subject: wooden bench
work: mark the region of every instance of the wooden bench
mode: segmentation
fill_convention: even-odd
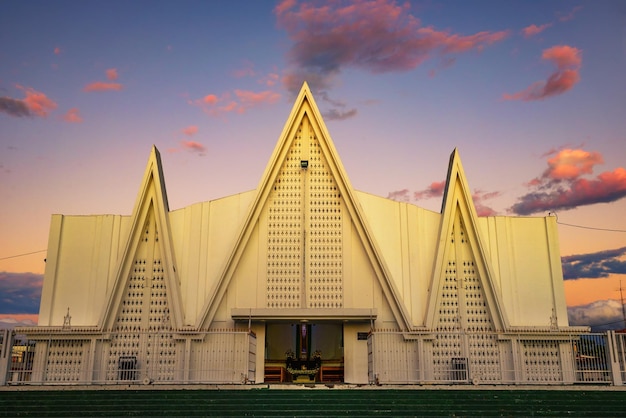
[[[344,368],[341,366],[322,366],[320,370],[319,377],[321,382],[343,382],[344,378]]]
[[[265,366],[265,373],[264,382],[273,382],[282,383],[287,381],[287,372],[285,368],[280,366]]]

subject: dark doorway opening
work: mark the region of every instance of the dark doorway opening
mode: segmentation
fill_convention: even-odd
[[[265,382],[295,383],[318,382],[343,382],[344,375],[343,338],[343,322],[319,322],[315,323],[305,322],[292,323],[286,322],[266,323],[265,354]]]

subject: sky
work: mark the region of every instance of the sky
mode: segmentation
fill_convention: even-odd
[[[591,325],[596,330],[624,327],[620,289],[626,294],[626,20],[626,1],[398,1],[386,0],[336,1],[64,1],[0,1],[0,321],[3,325],[36,323],[51,214],[130,214],[153,143],[160,149],[171,210],[256,188],[304,80],[308,82],[354,189],[440,211],[449,155],[458,148],[479,215],[553,216],[557,218],[570,325]]]

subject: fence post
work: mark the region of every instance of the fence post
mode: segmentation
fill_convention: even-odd
[[[0,330],[0,386],[6,385],[7,381],[7,375],[10,369],[12,358],[13,335],[12,330],[8,329]]]
[[[619,354],[618,345],[616,339],[615,331],[607,331],[607,349],[608,347],[607,360],[609,361],[614,386],[615,385],[623,385],[622,377],[621,368],[619,360]]]

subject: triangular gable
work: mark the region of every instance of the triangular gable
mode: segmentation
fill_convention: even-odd
[[[196,325],[198,329],[202,324],[211,322],[230,283],[242,254],[273,188],[277,178],[287,163],[288,155],[297,130],[301,128],[305,131],[310,128],[319,141],[319,148],[315,152],[321,153],[346,207],[380,284],[397,322],[402,329],[407,329],[409,325],[408,317],[398,297],[388,271],[365,222],[364,218],[354,196],[352,187],[350,183],[307,84],[304,83],[291,112],[257,189],[257,194],[244,223],[215,289],[209,298]],[[309,134],[302,131],[299,136],[304,138]],[[297,164],[302,163],[298,158]]]
[[[468,287],[474,292],[470,297],[485,297],[486,307],[496,330],[507,329],[508,322],[494,286],[493,274],[481,240],[477,223],[477,214],[457,149],[451,154],[442,206],[442,213],[438,243],[427,305],[425,326],[431,329],[439,325],[435,319],[453,311],[446,308],[446,297],[454,299],[459,298],[460,287],[468,285],[462,281],[476,281],[483,289]],[[467,257],[467,266],[462,265],[466,262],[457,258],[461,243],[463,242]],[[468,311],[477,312],[471,306]],[[451,280],[450,285],[444,282]],[[465,277],[465,269],[469,278]]]
[[[134,286],[133,281],[137,281],[137,285],[144,286],[142,291],[150,292],[150,286],[143,282],[147,276],[161,289],[152,297],[158,297],[168,306],[167,325],[179,329],[183,323],[180,294],[180,283],[176,269],[169,220],[169,208],[159,151],[153,146],[131,217],[131,224],[128,239],[116,270],[116,275],[106,308],[98,325],[104,329],[112,329],[120,310],[120,306],[128,289]],[[139,251],[145,247],[146,234],[150,234],[153,251],[156,256],[142,261],[137,259]],[[141,301],[127,301],[127,303],[141,303]],[[147,272],[137,271],[146,268]]]

